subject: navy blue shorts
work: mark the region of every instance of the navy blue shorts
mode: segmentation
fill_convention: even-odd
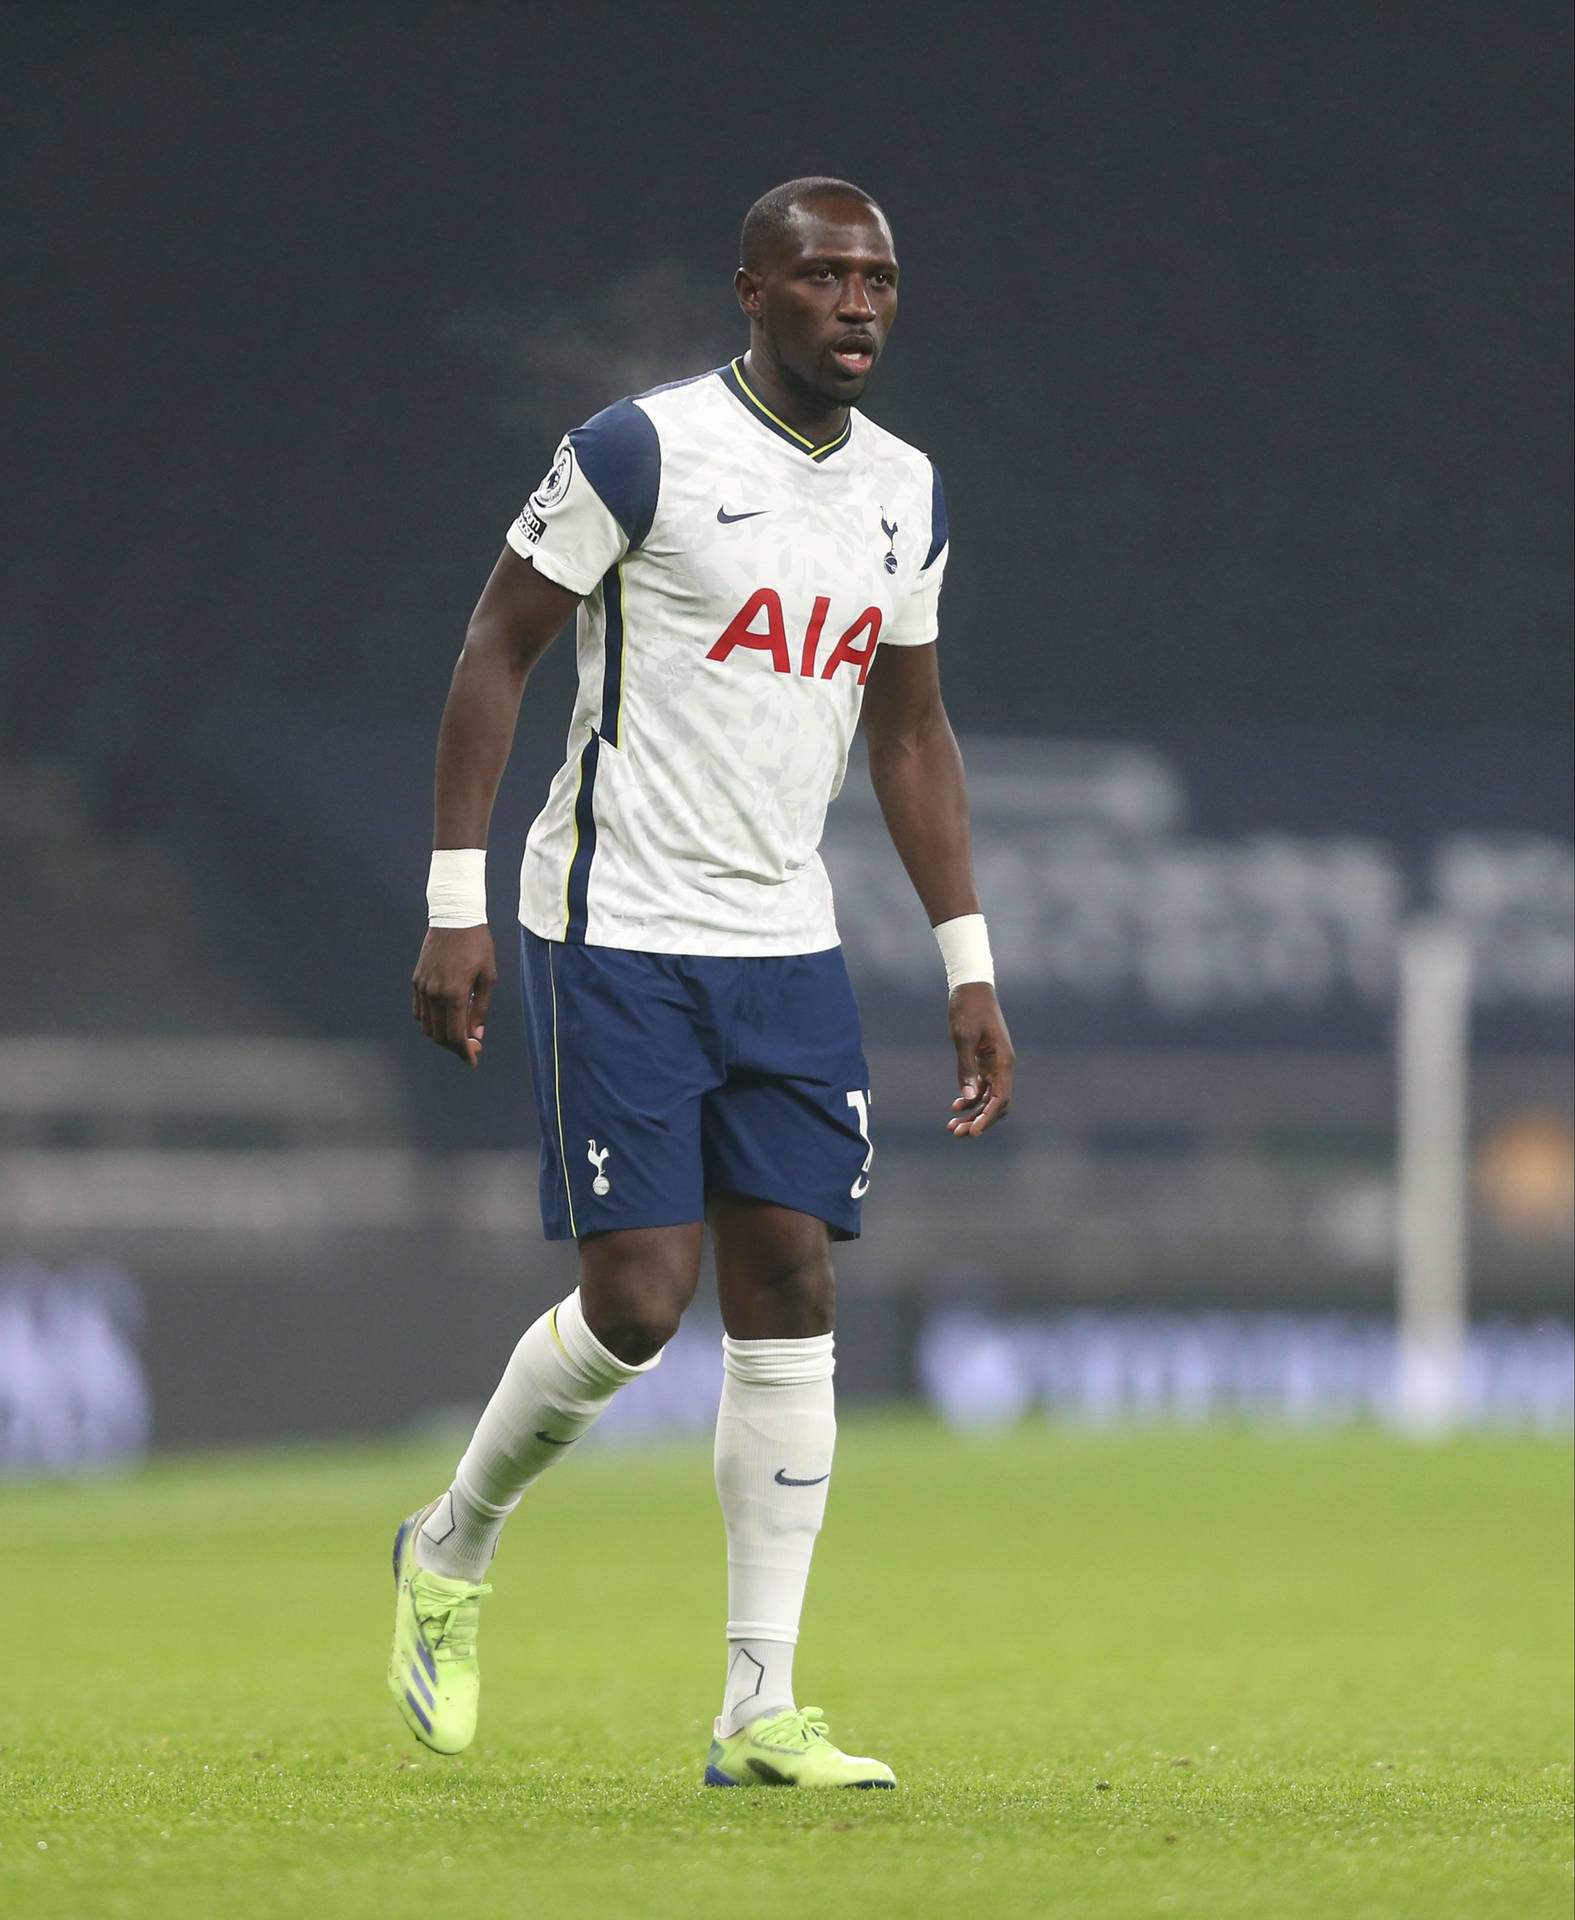
[[[706,1194],[728,1190],[824,1219],[837,1239],[856,1238],[873,1155],[868,1128],[870,1098],[857,1009],[840,948],[803,956],[748,958],[672,955],[548,941],[522,927],[522,993],[542,1137],[540,1191],[545,1237],[558,1240],[614,1229],[685,1224],[704,1219]]]

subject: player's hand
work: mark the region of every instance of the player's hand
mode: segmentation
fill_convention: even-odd
[[[959,1093],[946,1127],[955,1137],[967,1137],[980,1134],[1008,1114],[1012,1091],[1015,1055],[993,986],[982,982],[960,984],[949,996],[948,1023],[957,1056]]]
[[[413,977],[412,1013],[428,1036],[474,1069],[479,1063],[487,1011],[498,976],[493,943],[487,926],[459,929],[428,929]]]

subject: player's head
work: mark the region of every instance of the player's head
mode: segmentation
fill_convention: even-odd
[[[879,205],[862,189],[837,178],[816,176],[786,181],[758,199],[744,220],[736,285],[741,306],[751,322],[751,352],[765,355],[787,383],[821,406],[846,405],[862,396],[896,314],[898,270],[890,227]]]

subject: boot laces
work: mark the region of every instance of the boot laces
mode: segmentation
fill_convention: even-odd
[[[769,1724],[769,1744],[776,1747],[801,1751],[828,1739],[828,1725],[823,1717],[824,1709],[818,1706],[807,1706],[794,1710]]]
[[[417,1618],[423,1637],[435,1658],[441,1661],[467,1661],[475,1658],[479,1626],[479,1601],[493,1589],[484,1583],[455,1595],[420,1594]]]

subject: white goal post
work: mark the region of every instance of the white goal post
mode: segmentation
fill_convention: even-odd
[[[1468,1112],[1471,952],[1465,931],[1440,916],[1413,920],[1402,932],[1399,954],[1397,1061],[1397,1414],[1402,1429],[1418,1436],[1441,1435],[1455,1426],[1462,1415],[1468,1308],[1469,1157]]]

